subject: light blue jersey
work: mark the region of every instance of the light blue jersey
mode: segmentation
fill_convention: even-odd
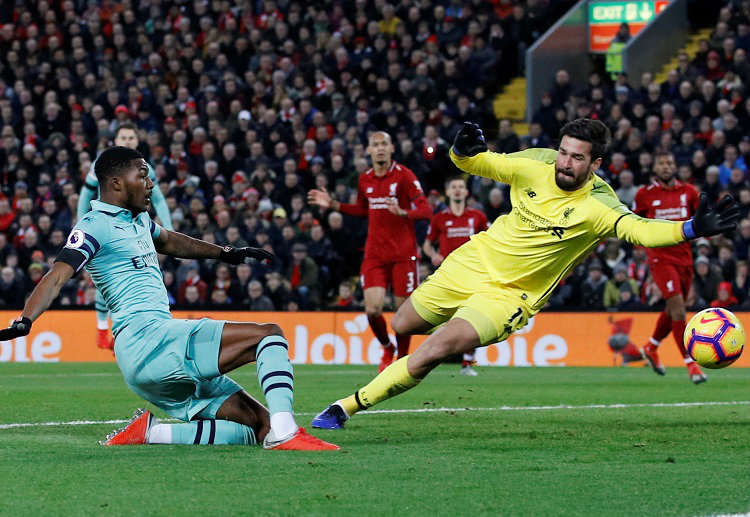
[[[83,261],[75,267],[77,272],[84,267],[90,274],[94,283],[103,296],[110,311],[115,336],[127,325],[141,327],[155,320],[171,319],[167,294],[153,241],[163,229],[151,220],[148,212],[142,212],[134,218],[129,210],[96,200],[91,202],[92,210],[79,220],[69,235],[65,250],[75,250],[83,256]]]
[[[99,195],[99,183],[95,171],[96,159],[92,164],[84,182],[84,188],[81,190],[77,207],[77,219],[80,221],[86,213],[90,211],[93,205],[90,205],[91,201]],[[149,177],[155,185],[152,194],[151,202],[155,212],[159,218],[163,227],[169,230],[173,229],[171,221],[171,215],[164,196],[158,186],[158,181],[154,169],[147,162],[148,174]]]

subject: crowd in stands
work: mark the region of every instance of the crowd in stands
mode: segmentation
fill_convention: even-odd
[[[366,221],[311,207],[305,202],[308,189],[325,186],[338,201],[350,202],[355,195],[358,175],[370,167],[365,152],[367,135],[374,130],[387,130],[396,144],[395,160],[415,171],[434,210],[443,208],[443,180],[455,172],[447,153],[461,122],[468,120],[481,124],[493,150],[511,152],[529,147],[553,147],[560,125],[578,116],[598,117],[611,127],[614,138],[612,153],[601,172],[627,203],[648,180],[654,151],[665,148],[676,153],[682,178],[716,198],[727,190],[741,201],[744,219],[735,235],[696,243],[696,289],[689,306],[706,306],[726,296],[748,306],[750,108],[747,55],[750,39],[748,1],[722,9],[714,32],[694,60],[680,55],[680,64],[664,84],[655,84],[648,73],[635,85],[623,74],[613,85],[593,73],[585,91],[574,91],[565,70],[558,71],[526,135],[518,137],[509,122],[494,119],[491,100],[503,83],[523,71],[523,51],[574,2],[543,0],[497,0],[320,2],[223,0],[127,2],[68,0],[20,2],[0,13],[0,306],[17,309],[52,264],[76,218],[78,192],[94,158],[111,144],[115,128],[128,121],[139,127],[140,150],[154,168],[177,230],[221,245],[266,247],[277,255],[277,261],[232,267],[213,261],[180,261],[160,256],[171,304],[184,308],[225,307],[266,310],[362,309],[358,275],[366,233]],[[645,253],[612,239],[558,287],[550,305],[585,309],[656,307],[662,301],[649,276]],[[491,220],[510,210],[506,186],[474,178],[470,204],[485,211]],[[57,303],[66,306],[92,306],[95,290],[85,271],[65,286]],[[419,269],[423,279],[432,271],[427,260]],[[419,239],[424,239],[426,224],[418,226]]]

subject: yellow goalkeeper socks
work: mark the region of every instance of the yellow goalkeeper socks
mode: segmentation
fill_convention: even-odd
[[[407,361],[409,356],[407,355],[390,365],[368,384],[350,396],[336,402],[344,408],[349,417],[361,410],[366,409],[376,404],[400,394],[412,388],[421,382],[421,379],[412,378],[407,369]]]

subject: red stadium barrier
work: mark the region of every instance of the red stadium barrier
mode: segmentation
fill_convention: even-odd
[[[504,342],[477,350],[478,365],[503,366],[612,366],[616,361],[607,341],[616,326],[619,331],[628,330],[631,341],[639,347],[646,342],[654,327],[658,313],[564,313],[542,312],[530,321],[529,325]],[[380,347],[369,328],[365,314],[340,312],[307,312],[299,313],[174,311],[175,318],[195,318],[206,317],[239,321],[276,322],[282,327],[290,343],[290,358],[296,364],[378,364],[381,352]],[[94,311],[51,311],[44,314],[34,325],[30,336],[0,343],[0,362],[110,362],[115,359],[110,351],[97,349]],[[660,355],[666,366],[679,366],[683,364],[670,335],[660,349]],[[7,322],[18,316],[18,312],[0,311],[0,321]],[[750,353],[745,352],[735,365],[745,367],[750,366]],[[425,336],[414,336],[412,350],[425,340]],[[742,322],[750,322],[750,313],[736,313]]]

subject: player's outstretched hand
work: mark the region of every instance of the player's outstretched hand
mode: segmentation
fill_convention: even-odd
[[[740,211],[734,199],[731,195],[726,195],[712,208],[708,207],[709,197],[706,193],[701,193],[698,208],[693,218],[685,223],[683,227],[683,231],[686,237],[690,239],[701,237],[707,237],[736,229],[736,222],[740,216]]]
[[[5,341],[28,335],[32,325],[31,319],[24,317],[19,317],[7,328],[0,330],[0,341]]]
[[[248,263],[252,260],[263,261],[271,261],[275,259],[275,255],[267,250],[261,248],[247,247],[237,248],[230,246],[225,246],[221,252],[219,258],[222,261],[234,265],[238,265],[242,263]]]
[[[331,199],[330,195],[324,187],[320,189],[313,189],[308,192],[308,202],[312,204],[316,205],[324,209],[330,208],[331,204]]]
[[[478,124],[465,121],[455,137],[453,147],[456,154],[460,156],[473,156],[482,152],[487,151],[487,147],[483,133]]]

